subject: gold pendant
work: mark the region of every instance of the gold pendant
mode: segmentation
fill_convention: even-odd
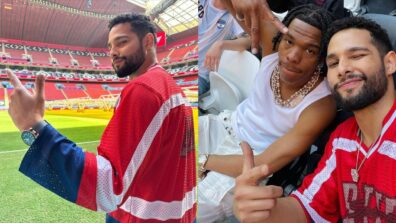
[[[351,169],[351,175],[354,182],[357,183],[359,178],[358,171],[355,169]]]

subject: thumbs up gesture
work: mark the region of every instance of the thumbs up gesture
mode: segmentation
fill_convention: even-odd
[[[17,128],[21,131],[26,130],[33,126],[37,123],[43,119],[44,113],[44,81],[45,79],[43,75],[38,75],[35,82],[35,88],[32,93],[24,86],[12,70],[6,69],[9,79],[14,88],[13,92],[9,96],[9,107],[8,112]]]
[[[271,210],[276,204],[277,198],[281,197],[283,192],[281,187],[273,186],[258,186],[260,180],[272,175],[267,165],[263,165],[255,167],[254,162],[253,153],[250,147],[246,142],[242,142],[241,145],[243,152],[244,159],[243,166],[243,171],[241,175],[236,178],[235,194],[234,199],[234,212],[238,219],[243,223],[255,223],[262,222],[270,216]]]

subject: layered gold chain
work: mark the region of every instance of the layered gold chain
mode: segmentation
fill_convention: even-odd
[[[283,107],[287,107],[290,108],[295,106],[310,92],[317,82],[319,78],[319,72],[317,69],[311,78],[306,84],[287,99],[282,99],[280,91],[280,75],[279,66],[277,65],[272,75],[271,80],[271,87],[274,94],[275,103]],[[301,100],[296,100],[297,98]]]

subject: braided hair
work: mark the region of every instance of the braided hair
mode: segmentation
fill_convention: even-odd
[[[325,9],[312,4],[307,4],[305,5],[297,6],[289,11],[286,16],[282,21],[285,26],[288,27],[292,21],[296,18],[308,24],[317,28],[322,31],[322,36],[323,37],[327,30],[330,25],[334,20],[334,16],[329,12]],[[282,38],[282,33],[278,32],[275,36],[272,41],[273,45],[273,51],[277,50],[279,44]],[[324,42],[323,38],[322,38],[320,45],[319,60],[319,64],[323,64],[325,56],[322,52],[324,52],[327,46],[324,46]],[[322,66],[321,74],[325,74],[324,66]]]

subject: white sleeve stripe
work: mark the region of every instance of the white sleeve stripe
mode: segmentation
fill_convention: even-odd
[[[133,155],[131,160],[125,172],[123,180],[123,190],[121,195],[123,196],[129,188],[142,162],[150,147],[153,140],[158,132],[162,126],[163,122],[171,110],[176,107],[182,105],[186,103],[186,99],[180,93],[171,96],[161,107],[147,128]]]
[[[299,198],[301,202],[304,206],[307,211],[310,215],[310,216],[314,221],[315,222],[319,222],[323,223],[330,222],[328,221],[322,217],[309,205],[310,201],[310,200],[297,191],[294,191],[293,194]]]
[[[355,140],[351,140],[346,138],[335,138],[332,143],[333,148],[333,153],[334,155],[336,149],[342,150],[348,152],[354,152],[359,145],[360,147],[360,143]]]
[[[297,191],[293,193],[299,198],[304,205],[308,212],[315,221],[316,222],[323,222],[316,219],[320,217],[321,218],[319,214],[310,207],[309,204],[314,198],[314,197],[318,192],[321,188],[324,183],[329,179],[332,173],[336,168],[336,150],[342,150],[348,152],[352,152],[356,151],[358,145],[360,144],[354,140],[343,138],[334,138],[332,145],[332,153],[330,157],[326,160],[326,164],[323,169],[318,172],[314,177],[312,181],[303,192],[302,194]]]
[[[336,166],[336,160],[334,150],[333,153],[327,161],[326,159],[326,164],[324,168],[319,172],[315,175],[310,185],[304,190],[303,195],[307,197],[310,200],[312,200],[314,196],[315,196],[322,186],[330,177]]]
[[[384,155],[388,156],[390,158],[396,160],[396,143],[388,140],[386,140],[380,145],[382,146],[378,149],[378,153]]]
[[[115,210],[117,206],[121,201],[121,197],[113,195],[113,170],[111,165],[109,161],[101,156],[96,156],[98,172],[97,177],[97,185],[96,193],[97,207],[98,211],[104,211],[108,213]]]
[[[141,219],[154,219],[164,221],[172,219],[179,219],[183,217],[185,213],[191,209],[194,205],[196,201],[196,186],[191,191],[187,192],[184,197],[181,201],[173,201],[169,202],[159,201],[147,201],[137,197],[129,197],[120,208],[129,213]]]
[[[97,198],[97,205],[98,209],[106,211],[113,210],[119,205],[122,199],[129,188],[134,178],[150,147],[153,140],[160,129],[164,120],[172,109],[181,105],[187,104],[187,100],[183,97],[181,93],[173,95],[162,105],[157,113],[153,118],[142,137],[128,165],[123,178],[123,189],[122,193],[118,195],[114,194],[113,187],[112,168],[110,162],[101,156],[97,156],[98,174],[98,181],[96,190]]]
[[[376,142],[376,143],[369,152],[367,158],[377,150],[381,143],[382,139],[383,136],[395,119],[396,117],[396,111],[395,111],[390,118],[385,124],[382,128],[380,137],[379,138]]]

